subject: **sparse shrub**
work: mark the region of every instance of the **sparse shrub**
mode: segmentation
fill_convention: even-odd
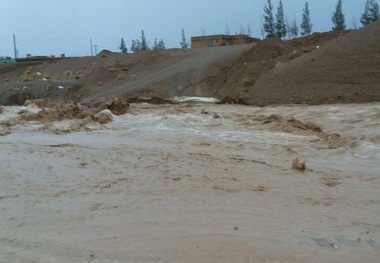
[[[7,95],[16,93],[16,92],[20,91],[20,88],[18,87],[12,86],[14,87],[10,87],[7,91],[6,93]]]
[[[18,76],[18,81],[25,82],[34,80],[37,76],[37,74],[31,74],[31,72],[29,68],[28,70],[26,70],[19,78]]]
[[[123,75],[118,75],[114,80],[115,82],[120,81],[125,79],[125,76]]]
[[[23,75],[19,77],[18,80],[18,81],[23,82],[32,81],[34,79],[33,76],[25,75]]]
[[[294,59],[300,56],[301,55],[297,52],[299,51],[294,50],[290,55],[289,57],[290,59]]]
[[[64,72],[64,76],[67,78],[70,78],[72,76],[72,72],[69,70]]]
[[[281,61],[277,61],[274,67],[277,68],[283,65],[284,63]]]
[[[110,68],[109,67],[108,72],[113,73],[119,72],[118,71],[118,69],[116,68]]]
[[[78,74],[76,74],[75,79],[80,79],[86,76],[82,73]]]

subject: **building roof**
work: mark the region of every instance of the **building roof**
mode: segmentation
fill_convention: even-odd
[[[198,40],[196,39],[202,40],[202,39],[219,38],[233,39],[248,38],[252,38],[249,36],[244,34],[232,35],[218,34],[217,35],[213,35],[199,36],[195,36],[190,38],[193,40]]]

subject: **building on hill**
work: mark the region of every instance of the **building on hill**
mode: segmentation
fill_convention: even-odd
[[[16,61],[10,57],[6,57],[0,56],[0,64],[6,64],[13,63]]]
[[[247,35],[242,34],[238,35],[226,35],[220,34],[222,35],[215,35],[201,36],[191,37],[191,48],[198,48],[209,47],[220,46],[237,45],[253,43],[260,41],[259,39],[250,37]]]

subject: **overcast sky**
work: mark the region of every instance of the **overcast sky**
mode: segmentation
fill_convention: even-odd
[[[13,44],[13,34],[16,34],[16,41],[19,57],[23,57],[28,53],[35,55],[59,55],[64,52],[68,56],[84,56],[91,55],[90,38],[97,47],[98,52],[105,48],[116,52],[123,36],[129,51],[132,39],[140,38],[143,29],[151,46],[156,38],[163,39],[167,48],[180,48],[181,31],[183,27],[189,43],[191,36],[202,35],[202,29],[208,34],[224,34],[226,21],[232,34],[239,32],[241,26],[246,30],[250,24],[253,36],[261,38],[261,20],[267,0],[131,0],[1,0],[0,31],[0,55],[14,57]],[[335,8],[337,0],[308,0],[314,32],[322,32],[332,30],[331,16]],[[360,27],[359,19],[364,10],[365,0],[343,0],[343,11],[346,17],[346,23],[348,28],[352,27],[354,18]],[[305,0],[283,0],[285,14],[291,21],[295,15],[299,25]],[[276,12],[279,0],[272,0]]]

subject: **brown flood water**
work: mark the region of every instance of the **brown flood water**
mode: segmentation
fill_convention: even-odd
[[[219,262],[377,262],[380,252],[380,103],[367,104],[308,106],[282,106],[261,108],[236,105],[207,105],[199,104],[163,105],[131,104],[132,113],[121,116],[113,116],[113,122],[104,125],[89,123],[79,129],[75,120],[49,123],[18,121],[17,113],[21,107],[6,107],[0,121],[13,120],[10,134],[0,137],[0,262]],[[302,172],[290,169],[292,161],[296,156],[306,161],[306,171]],[[24,107],[23,110],[34,111],[38,109]]]

